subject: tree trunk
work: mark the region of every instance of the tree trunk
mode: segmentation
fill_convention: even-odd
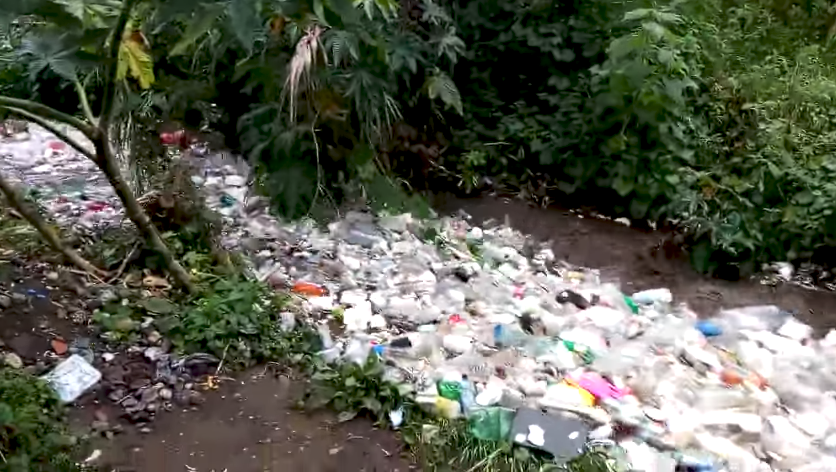
[[[109,143],[109,133],[104,129],[94,142],[97,156],[97,164],[107,177],[111,185],[122,202],[127,215],[150,244],[152,249],[161,255],[167,268],[170,272],[176,283],[191,293],[196,293],[197,290],[188,273],[176,259],[162,238],[159,232],[138,202],[133,192],[124,177]]]
[[[10,205],[26,219],[41,235],[51,247],[62,254],[66,259],[86,272],[97,275],[104,275],[103,271],[97,268],[71,248],[65,246],[57,235],[42,216],[38,213],[37,209],[28,204],[19,194],[17,190],[6,179],[0,172],[0,190],[6,197]]]

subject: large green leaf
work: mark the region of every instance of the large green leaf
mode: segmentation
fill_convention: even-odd
[[[44,70],[49,70],[69,80],[76,80],[79,66],[77,51],[70,43],[66,35],[58,36],[51,34],[44,34],[40,35],[30,35],[23,41],[17,54],[26,62],[32,81]]]
[[[440,98],[445,105],[453,108],[458,114],[463,114],[463,108],[461,96],[459,91],[452,79],[441,71],[437,71],[427,79],[426,87],[430,98],[433,99]]]
[[[240,43],[248,52],[252,53],[256,40],[261,34],[263,27],[257,2],[253,0],[231,0],[228,6],[228,15],[230,19],[232,30],[234,34]]]
[[[194,16],[188,23],[186,28],[181,38],[169,52],[169,56],[176,56],[184,53],[201,37],[208,33],[212,28],[220,16],[224,14],[225,9],[222,4],[214,3],[212,4],[202,4]]]

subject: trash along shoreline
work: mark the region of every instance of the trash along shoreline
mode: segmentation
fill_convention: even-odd
[[[466,215],[421,221],[409,215],[374,215],[368,212],[349,212],[323,229],[311,221],[283,222],[270,216],[264,200],[254,195],[239,167],[205,155],[191,179],[224,221],[223,247],[247,256],[253,277],[303,298],[303,314],[282,314],[280,329],[292,329],[297,321],[316,325],[324,348],[318,355],[328,362],[364,363],[373,355],[386,362],[385,380],[411,386],[418,406],[442,418],[466,418],[478,439],[507,441],[550,454],[564,462],[591,448],[604,450],[634,471],[836,471],[836,334],[813,340],[812,329],[777,306],[750,306],[698,314],[676,301],[665,287],[624,295],[617,280],[606,280],[596,271],[558,262],[549,248],[503,225],[481,227],[470,225]],[[73,196],[56,191],[43,198],[56,218],[96,228],[121,223],[121,212],[103,188],[82,191],[104,202],[78,209]],[[68,399],[91,387],[99,377],[82,365],[87,379],[58,390]],[[74,185],[101,185],[88,168],[78,168]],[[52,160],[57,152],[73,171],[72,150],[47,145]],[[38,174],[53,176],[52,168],[28,155],[28,166]],[[404,418],[396,409],[388,417],[395,426]],[[57,386],[62,382],[54,372],[46,377]],[[5,164],[21,166],[24,157]]]

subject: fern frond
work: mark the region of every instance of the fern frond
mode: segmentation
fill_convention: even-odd
[[[326,50],[330,55],[332,64],[336,67],[350,63],[350,59],[355,61],[359,60],[360,55],[359,52],[360,45],[358,36],[352,32],[343,30],[330,30],[324,40]]]

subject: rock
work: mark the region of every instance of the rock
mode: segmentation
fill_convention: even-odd
[[[6,309],[12,306],[12,299],[9,297],[5,295],[0,295],[0,308],[2,308]]]
[[[13,302],[18,303],[24,303],[28,300],[25,294],[15,292],[15,293],[12,294],[12,298]]]
[[[157,331],[153,330],[147,334],[146,338],[149,343],[154,344],[158,343],[162,338],[161,334]]]
[[[165,353],[162,348],[154,346],[148,348],[143,351],[143,355],[150,361],[155,362],[162,357]]]
[[[169,401],[173,398],[173,393],[171,389],[167,388],[161,388],[159,392],[159,398],[165,401]]]
[[[56,271],[51,271],[46,273],[46,279],[51,282],[55,282],[59,280],[59,275]]]
[[[3,354],[3,364],[11,368],[16,369],[21,369],[23,366],[23,360],[16,354],[12,352]]]
[[[381,217],[378,222],[381,227],[390,231],[399,232],[406,232],[413,221],[412,215],[408,213],[399,215]]]
[[[192,390],[188,390],[188,402],[190,405],[197,406],[202,405],[205,401],[205,397],[199,392]]]

